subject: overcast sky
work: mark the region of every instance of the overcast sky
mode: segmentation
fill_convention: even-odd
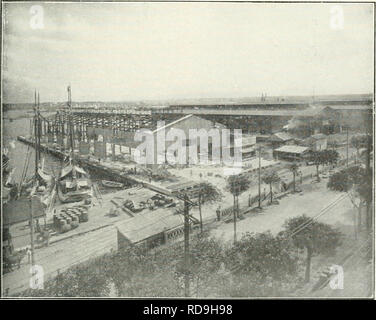
[[[331,9],[335,4],[267,4],[241,3],[78,3],[42,4],[44,15],[44,29],[34,29],[30,28],[30,7],[38,3],[9,3],[4,5],[3,93],[5,102],[32,102],[34,87],[40,91],[42,101],[66,101],[66,87],[70,83],[72,87],[72,97],[74,101],[113,101],[145,99],[232,97],[261,96],[262,91],[272,95],[295,95],[369,93],[373,92],[373,4],[342,4],[344,23],[342,29],[332,29],[331,24]]]

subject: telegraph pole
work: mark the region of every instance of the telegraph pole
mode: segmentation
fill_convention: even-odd
[[[37,94],[35,90],[35,101],[34,120],[34,142],[35,148],[34,146],[35,152],[35,174],[37,174],[38,168],[39,159],[38,158],[39,154],[38,149],[38,121],[37,102]]]
[[[261,145],[259,148],[259,160],[258,177],[258,190],[259,198],[258,200],[259,204],[258,206],[261,210]]]
[[[348,126],[346,126],[346,135],[347,139],[346,148],[346,165],[348,168],[349,160],[349,137]]]
[[[185,276],[184,274],[185,280],[184,278],[185,284],[185,296],[188,297],[190,296],[190,284],[189,273],[190,269],[189,248],[189,210],[188,197],[186,194],[184,197],[184,260]]]
[[[34,248],[34,224],[33,213],[33,209],[32,200],[33,194],[31,194],[30,197],[30,232],[31,250],[31,263],[33,267],[35,265]]]
[[[233,214],[234,220],[234,242],[235,244],[237,240],[236,233],[236,228],[237,216],[236,218],[237,211],[236,194],[237,194],[235,186],[235,181],[233,181],[234,200]]]

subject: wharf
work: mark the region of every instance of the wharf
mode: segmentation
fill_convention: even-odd
[[[75,158],[79,165],[86,169],[106,178],[107,179],[126,184],[131,186],[138,185],[171,197],[171,192],[165,188],[145,181],[127,173],[126,171],[133,167],[116,161],[107,161],[105,160],[99,161],[93,157],[77,154],[76,153]],[[41,151],[45,152],[54,156],[59,159],[66,159],[69,155],[68,151],[60,150],[58,148],[41,143],[40,147]],[[34,141],[23,136],[18,136],[17,140],[34,148]]]

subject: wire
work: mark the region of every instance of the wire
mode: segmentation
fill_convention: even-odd
[[[317,215],[313,217],[308,221],[303,223],[295,229],[293,230],[292,234],[289,235],[289,237],[291,237],[298,233],[316,221],[318,218],[326,213],[346,197],[346,195],[345,194],[340,196],[326,207],[320,211]]]

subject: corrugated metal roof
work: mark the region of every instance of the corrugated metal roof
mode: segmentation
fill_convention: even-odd
[[[183,217],[177,214],[173,214],[170,210],[166,216],[165,209],[160,212],[150,212],[146,214],[139,214],[134,217],[130,219],[125,220],[115,224],[118,231],[130,241],[133,243],[139,242],[165,231],[173,229],[183,224]]]
[[[273,134],[271,138],[270,139],[271,141],[278,140],[286,141],[291,140],[294,138],[289,134],[285,132],[279,132],[274,134]]]
[[[308,147],[305,147],[293,145],[285,145],[287,146],[283,146],[275,150],[276,151],[280,152],[293,153],[298,153],[296,154],[302,153],[308,150]]]
[[[332,105],[328,107],[335,110],[372,110],[372,105],[365,105],[355,104],[357,105],[351,104],[347,104],[349,105]]]

